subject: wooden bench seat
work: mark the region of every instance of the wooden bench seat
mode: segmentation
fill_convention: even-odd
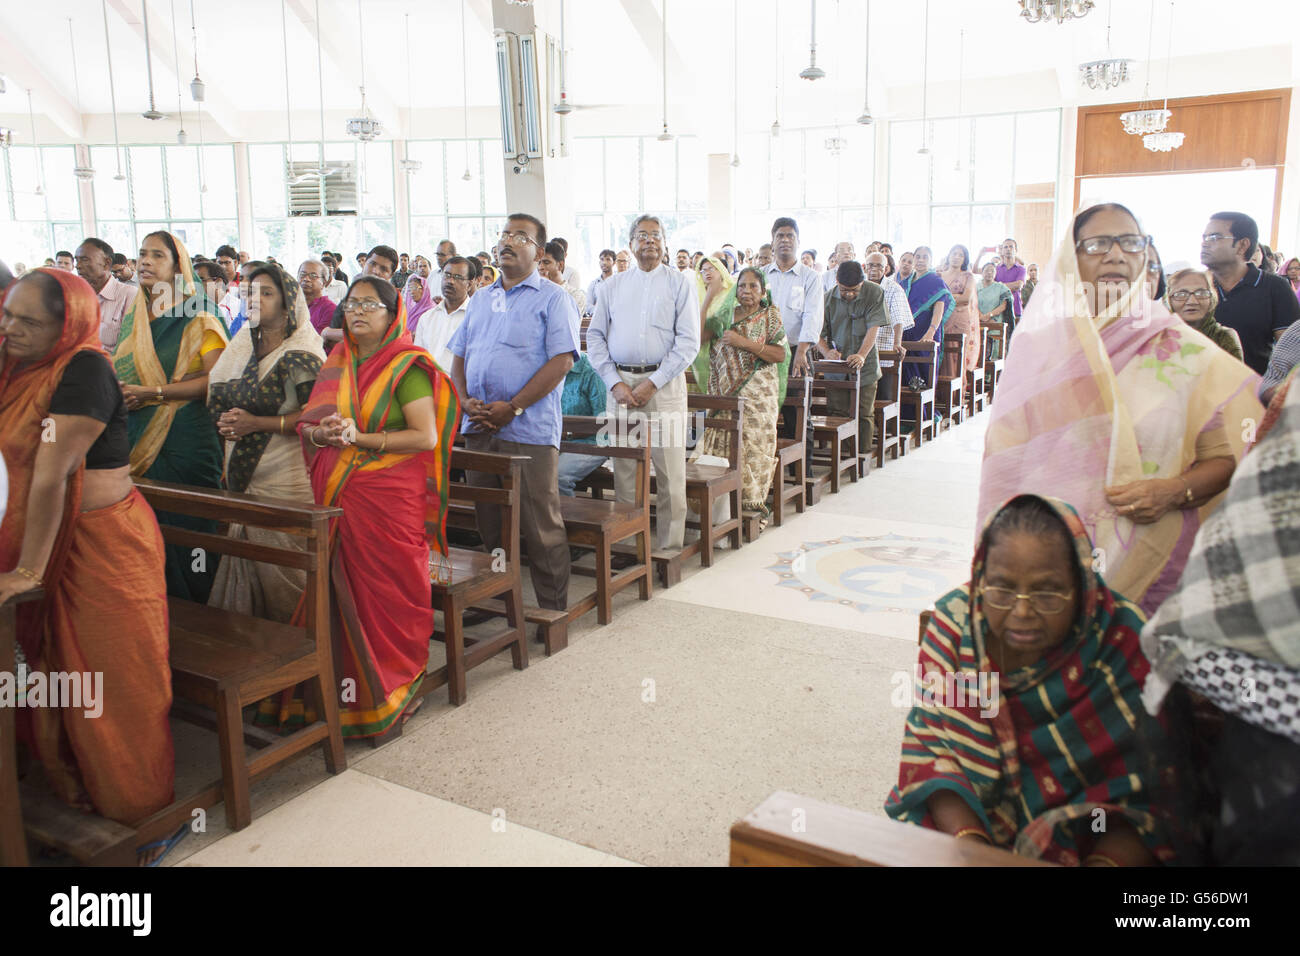
[[[862,457],[873,456],[877,467],[883,467],[886,457],[896,459],[904,453],[901,425],[900,377],[902,350],[882,350],[878,354],[881,371],[874,406],[874,439],[872,449],[861,449]]]
[[[1008,327],[1006,322],[991,322],[986,329],[986,344],[983,368],[985,375],[985,384],[989,406],[993,403],[996,391],[1005,363],[1007,339],[1006,331]]]
[[[781,423],[778,429],[775,470],[772,485],[772,523],[779,527],[784,523],[788,506],[792,503],[797,513],[803,513],[807,504],[806,481],[807,476],[806,465],[807,448],[806,435],[811,395],[808,378],[804,376],[790,379],[787,386],[787,393],[781,411]],[[782,431],[790,432],[794,437],[783,437]]]
[[[902,345],[906,363],[913,363],[921,366],[921,376],[927,384],[920,389],[914,388],[905,381],[901,382],[900,394],[902,408],[901,423],[912,423],[912,432],[917,448],[936,436],[935,423],[936,389],[933,384],[938,370],[938,358],[939,342],[904,341]],[[904,376],[907,371],[904,367],[899,373]]]
[[[964,399],[966,376],[964,364],[965,354],[965,335],[947,332],[943,337],[942,348],[943,361],[956,370],[954,375],[939,374],[936,380],[936,409],[941,420],[941,427],[945,428],[961,424],[965,417],[965,403]]]
[[[839,493],[843,474],[847,474],[851,482],[856,482],[861,474],[858,412],[861,383],[861,368],[851,369],[847,362],[836,360],[832,361],[814,361],[813,366],[815,377],[812,384],[814,401],[819,393],[829,399],[830,392],[843,391],[849,396],[849,414],[845,416],[831,414],[827,411],[821,415],[814,407],[810,420],[813,437],[818,449],[813,452],[813,461],[823,461],[829,468],[830,492]]]
[[[785,791],[777,791],[730,829],[730,866],[752,866],[1013,867],[1054,865],[1018,855],[973,839],[957,839],[945,833],[889,819],[877,813],[843,807]]]

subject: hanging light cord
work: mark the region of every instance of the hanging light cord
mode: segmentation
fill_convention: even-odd
[[[923,145],[929,142],[925,125],[928,115],[928,24],[929,0],[926,0],[924,16],[923,45],[923,126],[922,130],[923,136]]]
[[[292,153],[293,141],[290,90],[290,73],[288,60],[286,0],[281,0],[282,35],[285,83],[286,105],[286,117],[290,163],[292,163]]]
[[[32,101],[32,91],[29,87],[26,91],[28,100],[29,112],[29,119],[31,124],[35,163],[37,171],[38,189],[38,195],[43,193],[43,162],[39,150],[39,142],[36,131]]]
[[[365,70],[364,47],[364,21],[361,9],[361,0],[358,0],[358,18],[359,24],[358,33],[360,57],[361,77],[360,91],[362,96],[362,104],[363,116],[365,111]]]
[[[106,58],[108,66],[110,85],[110,97],[113,120],[115,147],[115,152],[117,168],[116,178],[122,178],[120,143],[119,139],[112,65],[111,64],[111,45],[109,41],[109,27],[107,13],[107,0],[101,0],[106,44]]]
[[[466,173],[469,173],[469,155],[468,118],[468,80],[466,24],[465,11],[465,0],[461,0],[460,6],[462,41],[462,80],[463,102],[463,135],[465,143]]]
[[[319,168],[322,172],[324,168],[325,124],[325,117],[323,91],[323,77],[322,54],[320,27],[319,0],[314,1],[314,13],[318,58],[318,84],[320,111],[320,164]]]
[[[200,189],[201,193],[206,192],[205,163],[204,157],[205,147],[204,137],[202,103],[196,100],[199,104],[197,110],[197,120],[200,139],[200,148],[198,152],[198,166]],[[197,30],[194,0],[190,0],[192,40],[196,80],[199,76],[197,53]]]
[[[179,71],[179,61],[175,9],[175,0],[170,0],[170,15],[172,23],[173,43],[173,60],[177,67],[175,71],[177,84],[178,112],[180,132],[184,133],[184,122],[181,79]]]
[[[735,26],[733,33],[733,111],[734,115],[733,134],[733,164],[738,164],[739,160],[738,151],[739,125],[739,85],[738,80],[739,38],[740,22],[738,17],[737,0],[733,0],[733,22]]]
[[[1166,63],[1166,85],[1163,109],[1167,110],[1168,106],[1168,98],[1171,60],[1172,56],[1173,11],[1174,5],[1173,0],[1170,0],[1169,44]]]
[[[864,112],[869,113],[869,72],[870,16],[870,0],[866,0],[865,6],[866,10],[866,37],[864,45],[865,52],[864,81]]]
[[[1148,51],[1146,77],[1142,101],[1144,105],[1148,101],[1149,94],[1151,64],[1153,35],[1154,31],[1154,0],[1151,0],[1150,5],[1149,30],[1148,33]]]
[[[79,82],[77,66],[77,59],[75,51],[75,40],[73,33],[72,18],[68,17],[68,21],[70,42],[70,46],[72,57],[72,68],[74,76],[74,87],[77,105],[77,110],[80,118],[81,109],[79,87]]]
[[[666,17],[668,0],[662,0],[661,22],[662,26],[661,37],[661,68],[663,87],[663,129],[666,134],[668,127],[667,117],[668,83],[666,65]]]
[[[156,112],[151,61],[151,46],[149,38],[148,5],[146,0],[141,5],[142,9],[144,36],[146,48],[146,62],[149,91],[149,103],[151,112]]]

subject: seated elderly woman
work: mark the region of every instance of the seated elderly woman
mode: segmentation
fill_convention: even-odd
[[[1291,377],[1279,390],[1260,429],[1260,439],[1237,468],[1222,505],[1200,529],[1177,588],[1142,631],[1142,647],[1153,667],[1142,696],[1150,712],[1164,711],[1171,738],[1174,773],[1170,788],[1177,811],[1180,858],[1199,865],[1300,865],[1300,833],[1294,823],[1300,800],[1300,557],[1300,515],[1295,506],[1295,489],[1300,486],[1300,393]]]
[[[981,282],[977,294],[977,306],[979,313],[979,322],[982,327],[991,327],[1003,330],[1003,337],[990,341],[990,359],[999,359],[1004,357],[1005,348],[1003,344],[1014,323],[1013,306],[1013,294],[1009,287],[996,279],[997,267],[994,262],[984,264],[981,274]]]
[[[1220,348],[1239,361],[1244,361],[1239,335],[1234,329],[1219,324],[1213,317],[1219,301],[1213,285],[1207,273],[1191,269],[1182,269],[1170,276],[1164,302],[1168,308],[1188,325],[1213,341]]]
[[[1151,805],[1152,773],[1137,742],[1159,741],[1159,725],[1141,708],[1141,686],[1149,668],[1137,638],[1145,617],[1135,605],[1109,589],[1095,567],[1092,544],[1072,507],[1054,499],[1022,494],[998,509],[988,522],[975,553],[970,582],[941,597],[923,640],[917,672],[919,700],[907,717],[898,782],[884,806],[891,817],[1064,865],[1109,866],[1146,865],[1172,857],[1160,822]]]
[[[1107,203],[1080,212],[1017,327],[987,432],[978,510],[981,521],[1010,496],[1023,492],[1051,494],[1068,501],[1081,516],[1114,588],[1151,613],[1175,587],[1200,522],[1213,511],[1245,447],[1244,421],[1259,421],[1264,411],[1254,394],[1255,374],[1148,296],[1145,279],[1149,241],[1129,209]]]

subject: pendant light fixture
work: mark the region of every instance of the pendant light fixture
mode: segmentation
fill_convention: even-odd
[[[929,0],[925,0],[923,43],[923,92],[922,143],[916,152],[920,155],[927,155],[931,152],[928,143],[928,26]]]
[[[37,173],[37,184],[34,191],[35,195],[44,196],[43,179],[43,163],[40,151],[40,145],[37,135],[32,104],[32,91],[29,87],[26,91],[27,95],[35,164]]]
[[[461,179],[466,182],[472,181],[473,177],[470,169],[469,158],[468,113],[468,80],[465,0],[461,0],[460,9],[462,40],[462,80],[463,102],[463,140],[465,159],[465,169]]]
[[[780,118],[781,102],[780,37],[780,16],[781,4],[780,0],[776,0],[774,4],[774,54],[773,58],[774,88],[774,120],[770,129],[771,136],[773,140],[779,139],[781,132]]]
[[[662,7],[661,12],[661,70],[663,87],[662,100],[662,133],[657,137],[660,142],[669,142],[674,138],[668,129],[667,113],[668,95],[668,82],[666,64],[666,17],[668,0],[661,0]]]
[[[112,66],[111,61],[111,44],[109,38],[109,26],[107,12],[107,0],[101,0],[106,48],[106,60],[108,68],[110,98],[113,120],[115,154],[117,171],[114,177],[115,181],[124,181],[126,177],[122,170],[121,159],[121,149],[119,140]]]
[[[413,88],[411,62],[409,12],[404,17],[404,32],[406,49],[408,104],[408,121],[407,136],[408,142],[412,135],[414,123],[413,102]],[[409,176],[422,168],[422,162],[405,156],[400,162],[401,169]]]
[[[565,12],[566,0],[560,0],[560,41],[559,60],[560,80],[559,99],[553,106],[553,112],[563,117],[573,112],[574,108],[567,98],[566,49]]]
[[[1113,0],[1109,0],[1106,30],[1106,58],[1082,63],[1079,67],[1080,80],[1090,89],[1109,89],[1127,82],[1133,61],[1129,59],[1111,57],[1111,17],[1113,10]]]
[[[78,119],[84,124],[80,99],[75,40],[73,33],[72,18],[68,18],[72,70],[74,75],[74,87]],[[73,170],[74,175],[78,180],[87,181],[92,180],[95,172],[93,165],[76,165]]]
[[[1073,19],[1079,19],[1086,15],[1094,6],[1093,0],[1021,0],[1022,11],[1020,15],[1030,23],[1047,22],[1055,21],[1059,25]]]
[[[173,41],[173,61],[176,65],[176,72],[179,127],[177,137],[178,144],[182,146],[186,145],[188,137],[184,127],[181,80],[179,70],[179,61],[175,11],[175,0],[170,0],[170,14],[172,23]]]
[[[734,25],[733,32],[733,153],[730,165],[734,168],[740,166],[740,159],[738,153],[739,129],[739,92],[740,88],[738,80],[739,45],[739,38],[740,22],[738,18],[737,0],[733,0],[733,10],[732,21]]]
[[[364,144],[376,139],[382,133],[382,123],[370,114],[366,106],[365,93],[364,38],[364,21],[361,8],[361,0],[358,0],[358,36],[360,56],[361,80],[359,88],[361,96],[361,109],[359,115],[348,119],[346,123],[346,133],[355,137]]]
[[[141,115],[145,118],[152,121],[163,120],[167,116],[156,109],[152,73],[152,54],[149,31],[148,4],[145,0],[141,3],[146,53],[146,62],[149,93],[149,109]]]
[[[827,73],[816,65],[816,0],[811,0],[811,30],[810,53],[810,65],[800,72],[799,76],[804,79],[814,81],[825,77]]]
[[[1138,109],[1121,114],[1120,119],[1126,133],[1133,135],[1143,135],[1164,131],[1171,115],[1167,109],[1153,109],[1150,104],[1149,97],[1151,66],[1151,48],[1154,31],[1154,0],[1151,0],[1150,9],[1148,51],[1146,78],[1142,97]]]
[[[1164,130],[1147,134],[1143,138],[1143,143],[1145,148],[1153,152],[1167,152],[1180,148],[1186,135],[1181,132]],[[1169,74],[1172,55],[1172,36],[1174,13],[1173,9],[1174,5],[1172,0],[1170,6],[1169,43],[1166,62],[1166,77],[1164,107],[1163,111],[1171,117],[1171,113],[1168,109],[1168,94],[1170,82]]]
[[[199,77],[197,57],[197,31],[194,4],[194,0],[190,0],[192,43],[192,48],[195,64],[195,76],[190,85],[192,98],[199,105],[196,111],[200,142],[200,146],[197,152],[197,164],[199,179],[199,193],[207,193],[204,155],[205,151],[202,104],[205,94],[205,85]]]
[[[864,0],[866,25],[864,43],[865,59],[864,72],[864,101],[863,112],[857,119],[858,124],[866,126],[872,124],[873,118],[869,106],[869,55],[870,33],[870,0]]]

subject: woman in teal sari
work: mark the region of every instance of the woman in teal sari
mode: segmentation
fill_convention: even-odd
[[[899,282],[907,294],[915,325],[904,332],[903,341],[941,342],[945,324],[955,308],[955,299],[938,273],[931,270],[932,252],[928,246],[920,246],[914,252],[915,270]],[[934,383],[934,370],[916,363],[904,363],[902,376],[904,382],[914,389],[932,387]]]
[[[977,296],[980,325],[985,327],[1001,325],[1005,331],[1002,339],[989,339],[990,360],[1004,358],[1002,344],[1011,329],[1013,294],[1005,284],[996,280],[996,266],[993,262],[985,263],[981,276],[982,280]]]
[[[128,411],[131,476],[215,489],[221,485],[222,457],[219,439],[206,408],[208,374],[228,342],[228,332],[194,271],[187,249],[174,235],[160,230],[144,237],[139,254],[139,291],[123,322],[113,361]],[[216,555],[194,556],[189,548],[167,545],[166,577],[168,594],[206,604],[216,566]],[[216,531],[215,522],[159,512],[158,522],[193,530]]]

